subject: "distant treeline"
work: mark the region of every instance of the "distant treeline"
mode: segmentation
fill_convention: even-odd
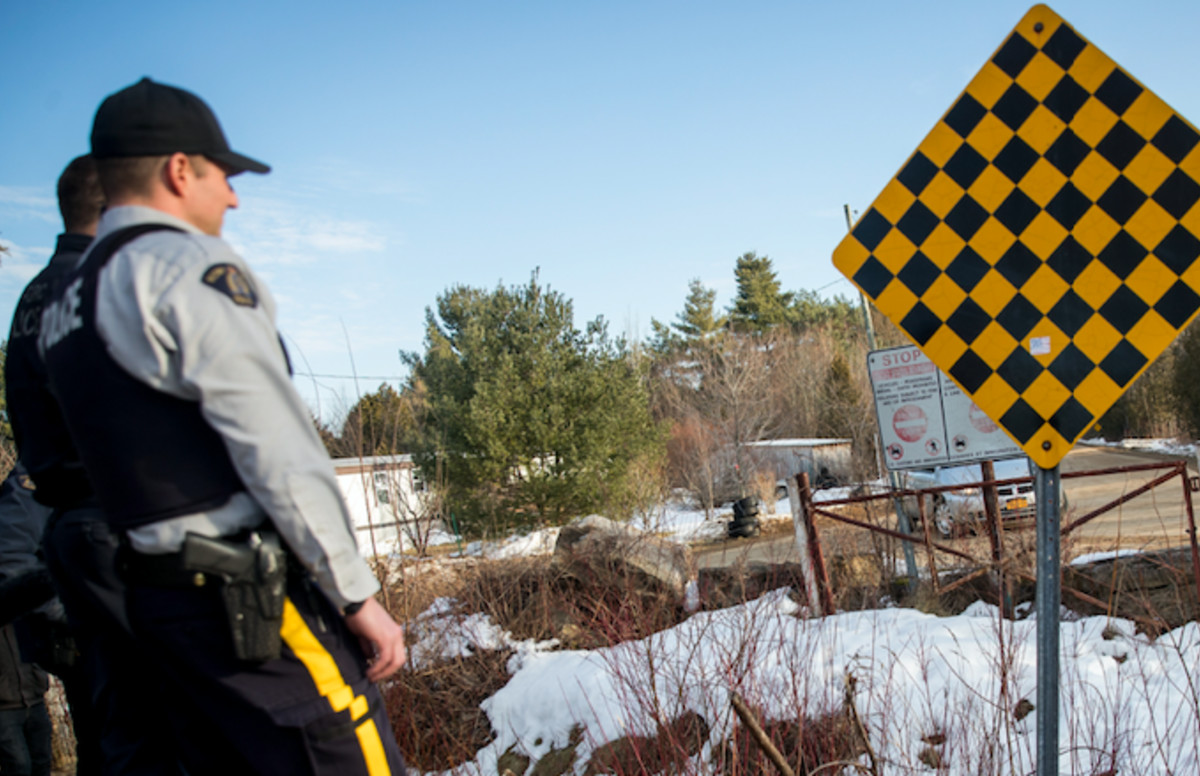
[[[571,301],[542,283],[536,271],[527,284],[490,290],[458,286],[446,290],[427,311],[424,351],[404,355],[411,376],[399,387],[384,385],[355,404],[339,427],[320,430],[333,456],[411,453],[439,498],[434,501],[467,533],[480,535],[561,522],[592,511],[623,518],[646,518],[672,489],[685,489],[700,504],[712,506],[738,496],[772,492],[774,473],[760,471],[741,453],[744,442],[783,437],[839,437],[852,439],[858,476],[876,473],[875,418],[865,363],[868,350],[864,316],[857,303],[840,296],[825,298],[811,290],[783,291],[769,258],[750,252],[735,259],[736,297],[726,310],[716,307],[716,292],[694,279],[674,321],[652,321],[652,334],[641,343],[610,336],[603,318],[575,327]],[[1195,435],[1200,428],[1200,336],[1190,327],[1088,434],[1110,437]],[[909,343],[903,333],[876,312],[872,315],[879,348]]]

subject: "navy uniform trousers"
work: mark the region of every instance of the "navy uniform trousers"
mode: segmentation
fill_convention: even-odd
[[[83,507],[53,512],[47,523],[43,543],[45,558],[66,611],[79,653],[80,669],[87,682],[89,714],[93,719],[101,757],[90,760],[88,773],[129,776],[174,776],[183,774],[171,729],[161,713],[167,697],[156,677],[147,672],[147,655],[130,631],[125,606],[126,588],[115,572],[118,543],[99,508]],[[72,713],[79,706],[72,698]]]
[[[236,659],[219,583],[146,584],[133,575],[127,577],[125,603],[130,630],[138,645],[142,665],[139,672],[142,681],[156,684],[160,698],[152,712],[171,727],[170,739],[189,776],[342,774],[372,776],[406,773],[378,688],[365,678],[366,660],[355,636],[348,631],[340,614],[302,573],[289,574],[281,633],[282,657],[257,664]]]

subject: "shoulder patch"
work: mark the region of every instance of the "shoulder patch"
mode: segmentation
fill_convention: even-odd
[[[227,296],[237,305],[252,308],[257,306],[257,297],[253,286],[237,266],[229,263],[214,264],[206,269],[202,277],[203,283]]]

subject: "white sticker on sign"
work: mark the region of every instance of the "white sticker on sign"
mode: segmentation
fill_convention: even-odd
[[[1041,337],[1034,337],[1030,339],[1029,346],[1030,353],[1035,356],[1051,354],[1051,336],[1043,336]]]

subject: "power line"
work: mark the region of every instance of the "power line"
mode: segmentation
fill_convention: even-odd
[[[816,289],[816,293],[822,291],[832,286],[842,282],[846,282],[846,278],[838,278],[833,281],[822,286]]]

